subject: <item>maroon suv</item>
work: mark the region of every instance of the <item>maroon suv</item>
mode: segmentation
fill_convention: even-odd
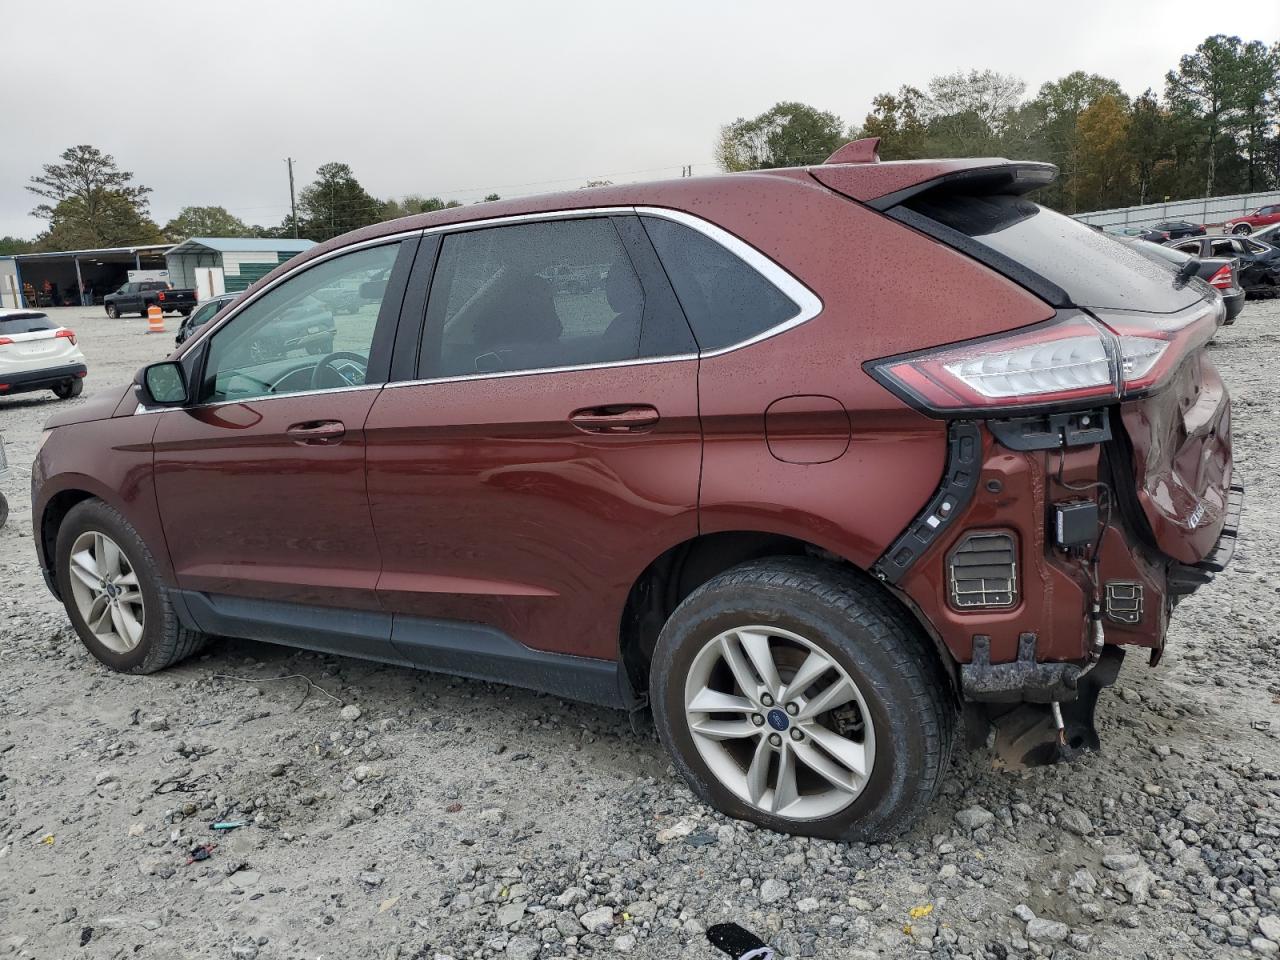
[[[834,838],[875,837],[897,830],[928,803],[947,767],[957,722],[1039,710],[1057,755],[1090,744],[1096,691],[1114,678],[1122,645],[1145,647],[1158,660],[1174,603],[1225,566],[1235,540],[1241,492],[1232,485],[1228,395],[1204,349],[1224,310],[1212,288],[1025,198],[1056,174],[1050,165],[990,159],[877,163],[870,143],[854,144],[820,166],[608,188],[453,209],[373,226],[316,247],[266,277],[166,361],[144,368],[134,385],[53,418],[33,469],[35,541],[46,578],[90,652],[112,669],[145,674],[176,662],[214,635],[245,637],[503,682],[652,714],[662,741],[693,790],[723,812],[781,830]],[[277,335],[299,311],[334,305],[332,347]]]

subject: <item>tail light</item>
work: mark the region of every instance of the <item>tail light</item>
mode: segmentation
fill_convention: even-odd
[[[1220,290],[1230,289],[1233,285],[1233,281],[1230,266],[1228,265],[1220,268],[1208,281],[1210,285]]]
[[[12,338],[5,336],[0,336],[0,346],[12,344],[14,342]]]
[[[76,336],[74,332],[68,329],[59,329],[55,335],[56,338],[64,338],[69,340],[72,345],[76,345],[77,341]]]
[[[1163,241],[1167,241],[1171,239],[1171,234],[1168,232],[1161,232],[1161,236]]]
[[[157,300],[164,301],[165,299],[165,294],[163,290],[158,292]]]
[[[1224,309],[1219,298],[1174,315],[1099,313],[1100,322],[1081,313],[1070,313],[1045,323],[1005,334],[868,362],[865,368],[878,382],[915,407],[936,415],[1019,413],[1037,407],[1089,406],[1150,388],[1175,368],[1188,351],[1207,341],[1217,327],[1216,312]]]

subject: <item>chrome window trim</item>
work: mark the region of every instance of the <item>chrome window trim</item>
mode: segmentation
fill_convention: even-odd
[[[763,341],[794,328],[816,317],[823,309],[822,301],[817,295],[793,275],[756,248],[720,227],[695,215],[664,208],[641,206],[634,208],[637,214],[661,217],[684,225],[701,233],[731,252],[771,283],[797,305],[798,312],[795,316],[742,341],[712,350],[700,351],[701,358],[709,358],[723,355]]]
[[[683,354],[667,356],[638,358],[615,361],[602,361],[596,363],[533,368],[509,371],[469,374],[391,382],[384,385],[386,389],[434,384],[507,378],[611,368],[699,360],[698,354]]]
[[[271,394],[243,398],[209,402],[178,409],[196,410],[230,405],[299,397],[354,392],[383,389],[387,384],[379,383],[377,384],[363,384],[344,387],[320,388],[287,393]]]
[[[327,252],[294,267],[238,305],[214,327],[202,330],[190,340],[184,354],[232,320],[271,289],[318,264],[355,250],[406,240],[412,237],[448,234],[503,225],[617,215],[638,215],[658,217],[679,223],[697,231],[731,252],[782,292],[798,306],[796,315],[747,339],[717,349],[666,357],[633,358],[628,360],[405,380],[336,390],[387,388],[566,372],[718,357],[766,340],[792,329],[816,317],[823,309],[822,301],[811,289],[769,257],[737,236],[694,214],[663,207],[625,205],[568,209],[486,218],[400,232],[347,245]],[[332,392],[325,390],[281,394],[280,397]],[[251,402],[247,400],[221,401],[203,406]],[[274,399],[278,397],[265,396],[251,399]]]
[[[667,208],[644,206],[621,206],[552,211],[446,225],[425,230],[424,235],[453,233],[471,229],[519,223],[616,215],[645,215],[663,218],[690,227],[731,252],[782,292],[798,306],[796,315],[745,340],[724,347],[698,353],[550,367],[416,379],[387,383],[388,388],[545,374],[688,360],[720,356],[768,339],[802,324],[818,315],[824,307],[819,297],[794,276],[754,247],[720,227],[695,215]]]
[[[366,384],[343,387],[324,388],[276,394],[268,394],[237,399],[209,402],[196,405],[170,406],[147,408],[139,402],[132,415],[141,415],[181,411],[194,411],[229,405],[235,405],[290,398],[383,389],[389,385],[380,383],[378,384]]]

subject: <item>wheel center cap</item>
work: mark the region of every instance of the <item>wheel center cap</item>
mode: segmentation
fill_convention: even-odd
[[[768,722],[771,727],[778,731],[784,731],[789,727],[790,723],[788,715],[781,709],[774,708],[769,711],[766,716]]]

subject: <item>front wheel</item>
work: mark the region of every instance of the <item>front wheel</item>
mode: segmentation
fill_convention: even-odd
[[[683,601],[661,631],[651,669],[651,703],[659,736],[692,791],[724,813],[778,831],[842,841],[875,839],[897,834],[929,805],[948,766],[957,715],[947,682],[922,631],[880,588],[860,573],[810,558],[776,558],[741,565],[707,582]]]
[[[203,646],[208,637],[180,626],[152,555],[130,523],[123,516],[102,501],[91,499],[78,504],[68,513],[58,531],[55,552],[55,575],[60,595],[75,630],[91,654],[114,671],[141,674],[152,673],[191,655]]]
[[[119,311],[114,303],[109,303],[105,305],[105,309],[107,316],[111,319],[118,319],[119,315]]]
[[[1248,224],[1239,224],[1233,228],[1232,232],[1234,235],[1245,236],[1252,233],[1252,227]]]

